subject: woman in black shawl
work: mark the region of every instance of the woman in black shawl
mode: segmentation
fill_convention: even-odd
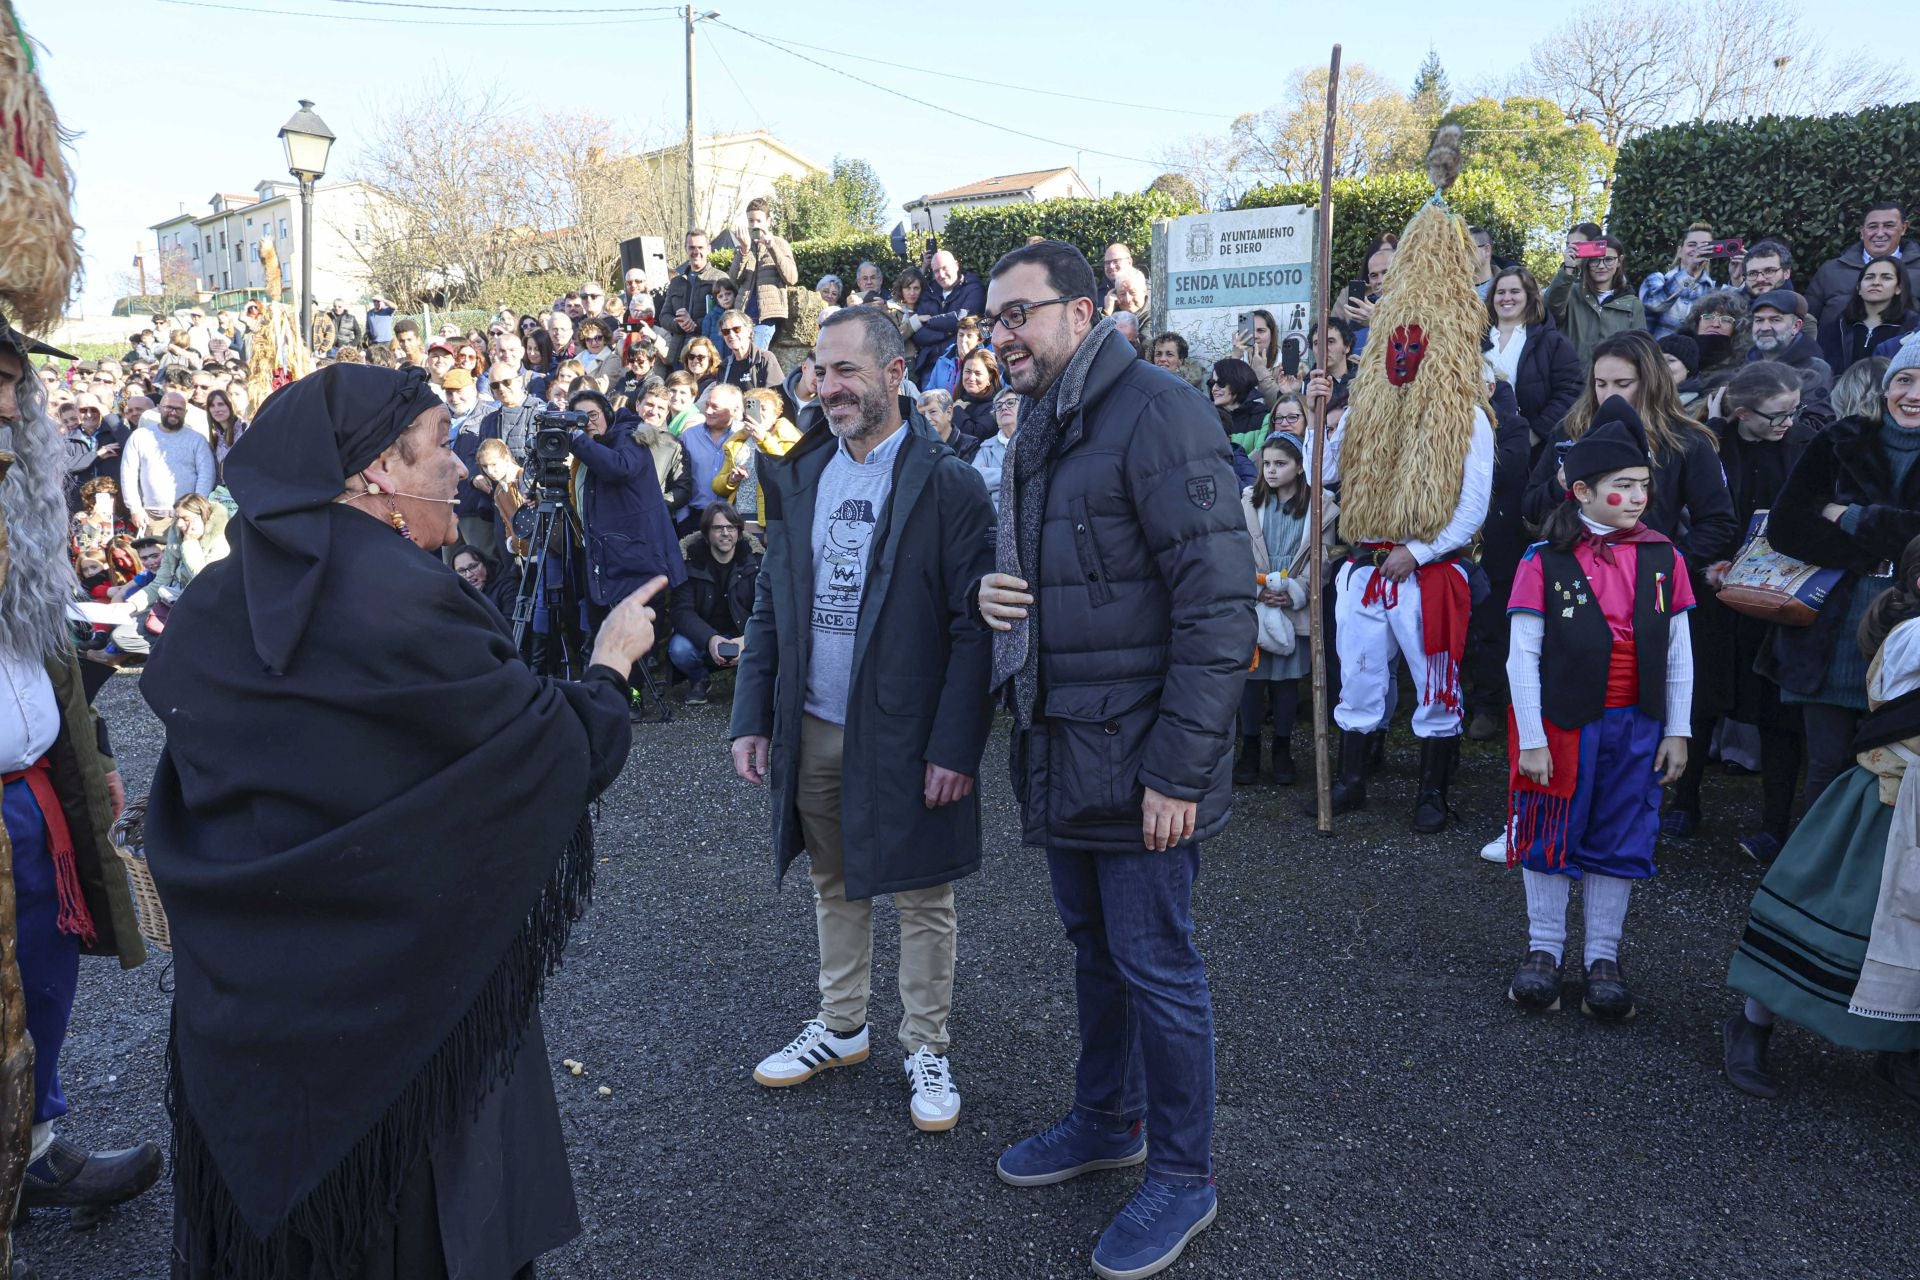
[[[273,394],[227,460],[227,481],[241,511],[229,558],[204,571],[169,616],[170,645],[150,662],[141,690],[169,733],[149,798],[145,847],[172,924],[177,980],[171,1051],[176,1216],[174,1276],[396,1280],[450,1276],[505,1280],[580,1231],[536,1003],[590,894],[593,859],[587,805],[619,773],[628,750],[627,675],[652,642],[648,584],[609,614],[581,683],[538,679],[518,658],[496,611],[432,553],[456,540],[455,491],[464,471],[449,445],[449,417],[420,372],[339,363]]]

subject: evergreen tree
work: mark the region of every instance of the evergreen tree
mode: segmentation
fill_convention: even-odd
[[[1450,82],[1435,49],[1431,45],[1429,51],[1419,70],[1408,98],[1416,113],[1430,130],[1453,105]]]

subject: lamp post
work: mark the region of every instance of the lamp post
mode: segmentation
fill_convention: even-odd
[[[336,137],[312,110],[313,102],[301,99],[298,110],[278,132],[284,146],[290,174],[299,182],[302,213],[300,328],[303,342],[311,343],[312,310],[313,202],[315,184],[324,176],[329,150]],[[277,291],[278,284],[276,280],[271,286]]]

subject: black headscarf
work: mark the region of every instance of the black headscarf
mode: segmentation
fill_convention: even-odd
[[[232,456],[244,523],[231,556],[204,569],[176,604],[140,688],[168,733],[147,804],[146,855],[171,923],[177,984],[170,1046],[177,1248],[196,1277],[350,1276],[370,1240],[391,1222],[407,1176],[504,1081],[536,1015],[539,993],[590,893],[594,860],[587,804],[620,771],[630,740],[624,677],[596,666],[580,684],[537,678],[518,657],[498,613],[448,567],[373,515],[333,501],[348,475],[374,459],[432,399],[418,375],[336,365],[275,395]]]
[[[293,382],[270,395],[225,462],[225,481],[239,508],[240,524],[228,537],[246,546],[246,591],[256,653],[272,672],[284,673],[306,631],[331,552],[329,507],[345,488],[347,479],[372,463],[404,433],[417,416],[441,405],[422,368],[387,369],[361,364],[335,364]]]

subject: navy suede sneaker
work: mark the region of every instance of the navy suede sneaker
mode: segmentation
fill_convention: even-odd
[[[1137,1121],[1123,1129],[1107,1130],[1071,1111],[1066,1117],[1045,1131],[1016,1143],[999,1158],[996,1168],[999,1177],[1009,1185],[1025,1187],[1057,1184],[1088,1172],[1137,1165],[1146,1160],[1147,1148],[1141,1124]]]
[[[1107,1280],[1132,1280],[1153,1275],[1171,1266],[1194,1236],[1214,1222],[1218,1209],[1216,1189],[1210,1184],[1194,1187],[1169,1185],[1150,1176],[1103,1234],[1093,1254],[1092,1268]]]

